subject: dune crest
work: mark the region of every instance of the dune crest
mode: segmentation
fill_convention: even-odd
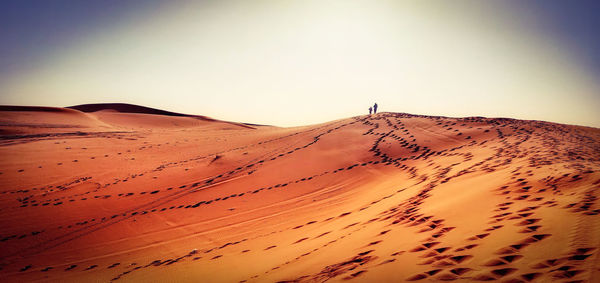
[[[106,110],[117,112],[126,113],[150,114],[157,115],[169,116],[182,117],[195,117],[202,118],[208,120],[213,120],[213,119],[203,116],[182,114],[153,108],[131,104],[123,103],[100,103],[96,104],[85,104],[67,107],[65,108],[78,110],[84,112],[94,112]]]
[[[117,127],[134,128],[142,128],[153,129],[151,128],[192,127],[207,125],[201,122],[215,122],[237,127],[254,128],[250,125],[233,122],[223,121],[217,120],[206,116],[182,114],[143,106],[123,103],[100,103],[98,104],[86,104],[67,107],[69,109],[73,109],[88,113],[99,119]]]
[[[391,113],[354,117],[311,126],[288,128],[241,124],[129,105],[105,104],[50,111],[0,108],[0,246],[0,272],[6,281],[52,281],[309,282],[340,281],[372,282],[489,281],[513,282],[590,281],[600,277],[600,230],[598,192],[600,185],[600,129],[543,122],[476,117],[453,118]]]

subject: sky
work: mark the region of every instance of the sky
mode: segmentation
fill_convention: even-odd
[[[599,1],[519,0],[497,1],[360,1],[356,0],[288,1],[267,0],[249,1],[156,1],[0,0],[0,105],[68,106],[81,104],[117,102],[137,104],[182,113],[204,115],[224,120],[284,126],[306,125],[366,114],[369,106],[377,102],[381,111],[457,117],[475,116],[516,118],[600,127],[600,37],[596,35],[600,20],[594,13],[600,10]]]

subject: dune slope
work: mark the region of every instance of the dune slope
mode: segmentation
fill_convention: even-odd
[[[9,282],[42,280],[46,281],[239,282],[298,282],[349,281],[363,282],[455,280],[459,281],[498,280],[503,282],[592,281],[600,276],[600,205],[597,200],[600,186],[600,129],[509,119],[431,117],[394,113],[361,116],[315,125],[292,128],[252,126],[191,117],[99,110],[86,113],[75,110],[56,112],[17,109],[21,111],[0,111],[0,157],[0,279]],[[53,127],[41,127],[39,121],[53,119]],[[15,135],[15,128],[28,130]]]

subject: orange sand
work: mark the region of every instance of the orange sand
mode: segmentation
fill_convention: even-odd
[[[385,282],[455,280],[499,280],[508,282],[591,281],[600,279],[600,226],[598,192],[600,185],[600,129],[509,119],[467,118],[462,119],[390,113],[356,117],[310,126],[287,128],[230,123],[197,116],[175,116],[120,112],[107,109],[88,113],[62,108],[3,108],[0,114],[0,279],[7,282],[42,281],[238,282],[327,281]]]

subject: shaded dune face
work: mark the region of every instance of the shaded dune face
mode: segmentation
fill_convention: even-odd
[[[7,282],[39,280],[56,281],[305,282],[344,281],[370,282],[499,280],[505,282],[589,281],[600,279],[599,262],[600,231],[598,193],[600,186],[600,129],[507,119],[433,117],[391,113],[355,117],[316,125],[292,128],[253,126],[190,117],[100,111],[85,113],[73,110],[63,112],[31,111],[0,111],[0,200],[0,277]],[[52,127],[39,126],[50,118]]]
[[[78,110],[82,112],[94,112],[106,110],[115,112],[126,113],[150,114],[157,115],[165,116],[184,117],[195,117],[202,118],[208,120],[213,120],[203,116],[190,115],[178,113],[147,107],[142,106],[123,103],[100,103],[98,104],[86,104],[67,107],[67,109],[71,109]]]

